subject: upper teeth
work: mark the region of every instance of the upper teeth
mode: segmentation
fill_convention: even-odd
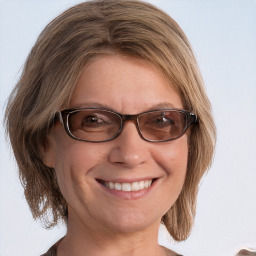
[[[103,184],[110,189],[120,190],[125,191],[138,191],[143,189],[148,188],[151,186],[152,182],[152,180],[144,180],[146,181],[141,181],[130,183],[126,183],[110,182],[104,181],[104,183]]]

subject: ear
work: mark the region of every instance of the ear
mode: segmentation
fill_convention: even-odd
[[[40,153],[42,162],[48,167],[53,168],[55,168],[55,158],[54,141],[52,137],[51,139],[51,135],[50,133],[42,143],[40,147]]]

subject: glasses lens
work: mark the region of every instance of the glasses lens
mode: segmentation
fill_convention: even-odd
[[[148,140],[155,141],[163,141],[167,140],[174,139],[182,135],[186,128],[187,121],[187,117],[185,113],[181,111],[173,110],[169,111],[162,110],[160,111],[155,111],[147,113],[141,115],[138,120],[141,133],[144,138]]]
[[[88,110],[80,110],[70,113],[68,117],[68,127],[71,134],[75,137],[82,140],[91,141],[97,142],[104,141],[111,139],[117,135],[119,131],[121,124],[121,118],[116,114],[109,111],[101,110],[95,110],[92,109]]]

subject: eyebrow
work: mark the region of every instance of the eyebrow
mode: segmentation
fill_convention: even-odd
[[[148,111],[152,110],[161,109],[173,109],[175,108],[173,104],[169,102],[164,102],[156,104],[151,107],[147,109]]]
[[[83,104],[79,104],[73,105],[69,108],[71,109],[88,108],[101,108],[109,110],[116,112],[119,112],[115,109],[106,104],[96,103],[81,103]],[[175,109],[174,105],[172,103],[168,102],[162,102],[157,104],[150,106],[152,107],[147,108],[140,112],[143,112],[160,109]]]
[[[68,107],[72,109],[81,108],[103,108],[109,110],[115,111],[114,109],[107,105],[99,103],[84,103],[80,104],[73,105],[70,107]]]

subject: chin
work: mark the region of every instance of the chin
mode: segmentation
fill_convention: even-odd
[[[103,226],[108,227],[108,230],[112,230],[112,232],[117,233],[121,233],[125,234],[139,232],[153,227],[157,229],[159,229],[158,228],[160,224],[161,218],[153,218],[153,216],[148,216],[143,213],[133,212],[126,212],[126,214],[121,214],[109,216],[111,217],[107,219],[105,219]]]

